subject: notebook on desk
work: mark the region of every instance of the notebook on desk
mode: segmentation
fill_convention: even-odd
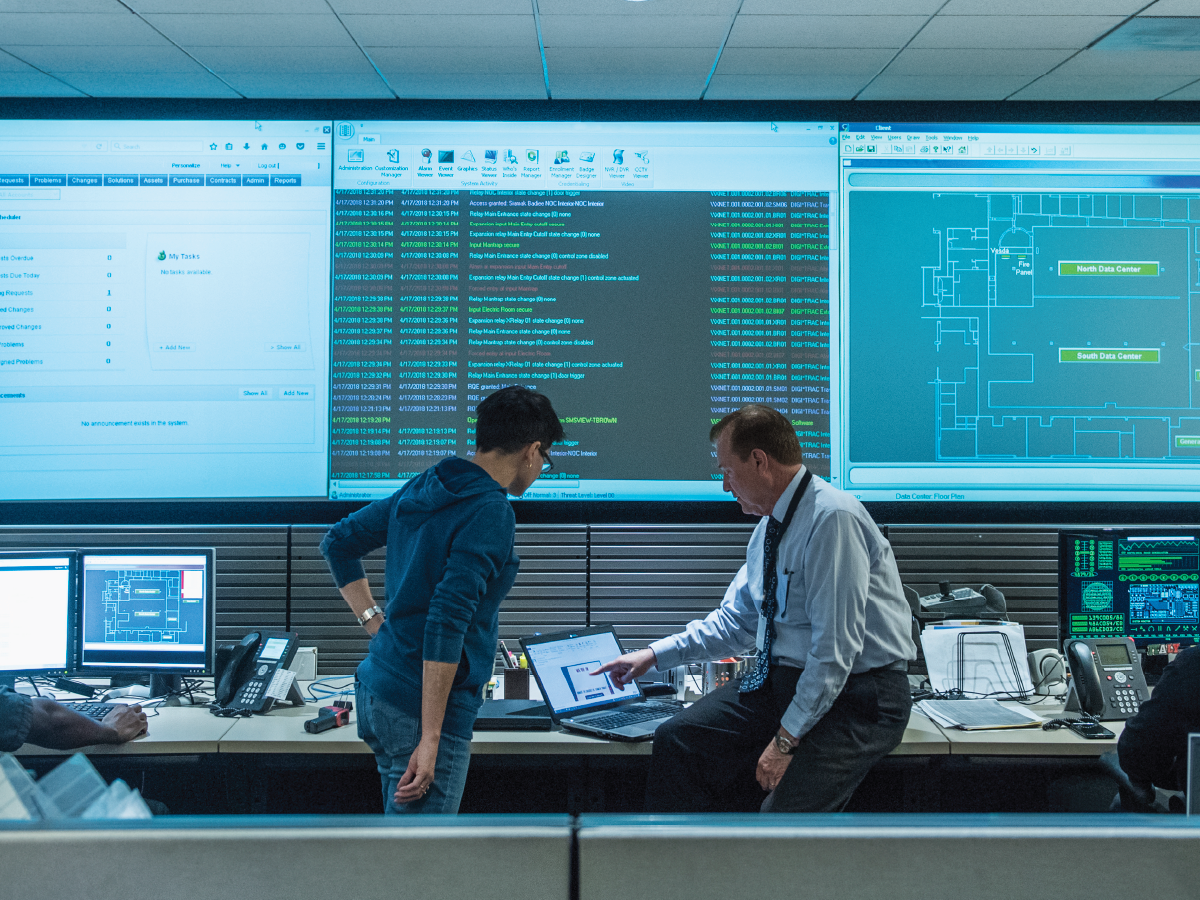
[[[647,700],[637,684],[617,685],[608,674],[592,675],[600,665],[623,654],[619,640],[611,627],[596,627],[525,639],[521,642],[553,721],[568,730],[619,741],[649,741],[658,726],[680,711],[683,706],[675,702]]]

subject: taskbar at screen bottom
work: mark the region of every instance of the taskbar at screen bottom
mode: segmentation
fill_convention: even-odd
[[[730,498],[723,491],[721,481],[697,481],[566,479],[541,478],[520,499],[531,501],[547,500],[552,501],[716,501]],[[329,496],[331,500],[371,501],[387,497],[404,486],[405,480],[383,479],[370,481],[340,480],[331,482]]]

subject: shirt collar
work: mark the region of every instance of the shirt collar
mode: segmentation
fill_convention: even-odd
[[[800,469],[789,483],[772,509],[771,517],[781,523],[787,512],[788,507],[795,492],[806,471],[806,466],[801,465]]]

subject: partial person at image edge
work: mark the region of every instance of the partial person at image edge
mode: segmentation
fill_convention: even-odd
[[[5,687],[0,687],[0,752],[14,752],[26,743],[50,749],[69,749],[102,744],[121,744],[147,734],[147,717],[139,705],[118,705],[99,722],[46,698],[30,697]]]
[[[551,467],[549,449],[564,436],[562,427],[547,396],[515,385],[490,394],[477,408],[475,460],[448,458],[414,478],[392,496],[366,506],[333,526],[320,546],[343,597],[372,637],[367,656],[357,670],[356,710],[359,734],[374,751],[382,784],[385,813],[457,813],[465,783],[474,721],[493,670],[498,637],[498,608],[514,583],[520,561],[515,551],[515,516],[506,495],[520,497],[544,470]],[[386,544],[385,609],[378,612],[360,559]]]
[[[768,406],[748,405],[724,417],[710,430],[725,491],[732,492],[746,514],[763,516],[747,545],[746,560],[727,590],[722,604],[705,619],[691,622],[684,631],[599,667],[627,684],[646,671],[741,655],[759,646],[759,666],[742,679],[719,688],[659,727],[655,734],[646,798],[646,812],[740,811],[808,812],[841,810],[871,767],[901,742],[912,706],[906,668],[917,652],[911,637],[911,616],[891,548],[860,502],[807,471],[793,425],[784,415]],[[774,615],[764,604],[768,583],[774,584]],[[768,555],[775,555],[775,566],[763,564]]]
[[[1119,765],[1136,789],[1152,800],[1154,785],[1169,791],[1186,790],[1188,755],[1188,734],[1200,732],[1200,645],[1183,650],[1164,670],[1149,699],[1142,703],[1136,715],[1126,721],[1118,743]]]

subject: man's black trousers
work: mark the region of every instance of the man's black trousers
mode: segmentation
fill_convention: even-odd
[[[873,765],[900,744],[910,715],[911,698],[906,674],[894,668],[883,668],[851,676],[832,706],[801,741],[778,787],[768,795],[755,781],[757,761],[779,728],[781,718],[793,699],[801,669],[774,665],[762,688],[741,694],[735,681],[707,695],[656,730],[647,789],[646,812],[768,811],[785,812],[840,811]]]

